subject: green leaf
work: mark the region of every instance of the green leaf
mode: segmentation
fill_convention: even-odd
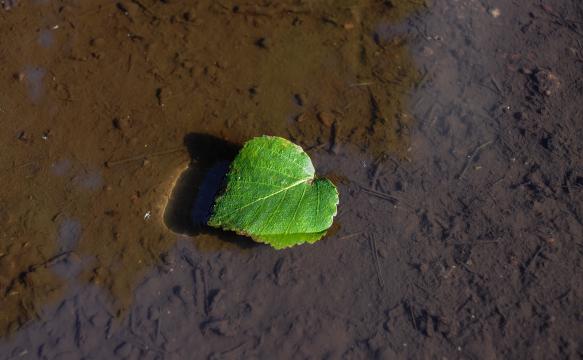
[[[279,137],[261,136],[247,142],[232,163],[228,174],[225,192],[216,199],[209,225],[252,237],[256,241],[269,244],[278,250],[307,242],[313,243],[322,238],[332,223],[339,202],[337,189],[328,179],[316,179],[313,165],[309,157],[300,147],[285,139]]]

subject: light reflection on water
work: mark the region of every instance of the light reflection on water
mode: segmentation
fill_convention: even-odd
[[[103,185],[103,178],[99,170],[91,170],[87,172],[84,172],[73,179],[73,182],[77,184],[82,188],[89,190],[94,191],[101,189]]]
[[[60,159],[52,164],[51,166],[51,170],[54,175],[59,176],[64,176],[68,173],[72,166],[72,162],[68,159]]]
[[[46,70],[41,67],[27,66],[23,72],[25,79],[27,83],[28,92],[30,99],[33,103],[39,103],[42,99],[44,95],[44,86],[43,81],[46,74]]]
[[[53,30],[47,29],[41,29],[39,33],[38,41],[40,45],[44,48],[50,48],[54,43],[55,42]]]
[[[60,223],[58,232],[58,236],[59,252],[68,252],[73,251],[76,247],[79,240],[82,234],[82,228],[81,223],[77,220],[69,218],[64,218]]]

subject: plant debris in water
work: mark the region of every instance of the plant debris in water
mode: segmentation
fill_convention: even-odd
[[[78,2],[54,6],[53,2],[12,1],[10,11],[2,10],[0,23],[2,58],[0,83],[10,99],[0,103],[0,113],[7,121],[0,137],[7,150],[0,162],[3,186],[0,190],[0,286],[0,336],[13,332],[63,296],[70,280],[97,285],[111,295],[113,313],[122,314],[134,300],[134,289],[147,271],[160,262],[160,255],[175,247],[177,237],[162,224],[164,206],[178,172],[189,160],[184,152],[170,153],[188,132],[205,133],[237,144],[265,133],[282,136],[305,147],[321,146],[339,154],[354,146],[376,156],[386,153],[407,154],[412,117],[407,114],[408,97],[419,76],[404,37],[390,30],[414,12],[424,8],[421,2],[361,0],[282,1],[270,2],[245,1],[229,6],[214,0],[191,2],[167,1],[150,2],[144,7],[133,1],[107,2]],[[56,265],[46,261],[60,255],[60,225],[69,218],[78,222],[81,230],[68,258],[57,265],[79,262],[78,271],[65,279],[54,272]],[[211,234],[196,234],[195,244],[201,252],[225,251],[226,243]],[[39,43],[39,32],[22,30],[30,26],[46,29],[54,36],[49,49]]]
[[[307,242],[313,243],[322,238],[330,226],[337,211],[337,205],[339,201],[337,189],[328,179],[315,179],[315,170],[309,157],[302,148],[283,138],[267,136],[262,136],[248,141],[233,162],[227,177],[226,191],[217,199],[208,225],[229,230],[252,237],[256,241],[266,243],[277,249],[282,249]]]

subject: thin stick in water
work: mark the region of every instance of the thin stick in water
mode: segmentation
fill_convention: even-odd
[[[166,155],[173,154],[173,153],[185,151],[186,150],[182,147],[176,148],[152,153],[148,154],[143,154],[123,159],[108,161],[104,164],[108,167],[112,167],[124,164],[131,162],[143,160],[148,158]]]
[[[375,267],[380,288],[384,290],[384,281],[382,275],[376,247],[376,242],[375,237],[373,234],[369,234],[369,243],[374,263],[375,263]]]

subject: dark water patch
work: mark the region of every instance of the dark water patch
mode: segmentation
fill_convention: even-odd
[[[42,308],[45,319],[29,323],[10,338],[0,340],[0,358],[5,359],[30,358],[55,358],[63,359],[67,358],[76,359],[87,357],[113,358],[113,350],[120,341],[111,338],[114,333],[114,327],[116,326],[106,293],[100,287],[93,285],[78,285],[70,288],[60,301]],[[112,342],[110,346],[105,347],[104,343]],[[19,344],[16,347],[10,344]]]

